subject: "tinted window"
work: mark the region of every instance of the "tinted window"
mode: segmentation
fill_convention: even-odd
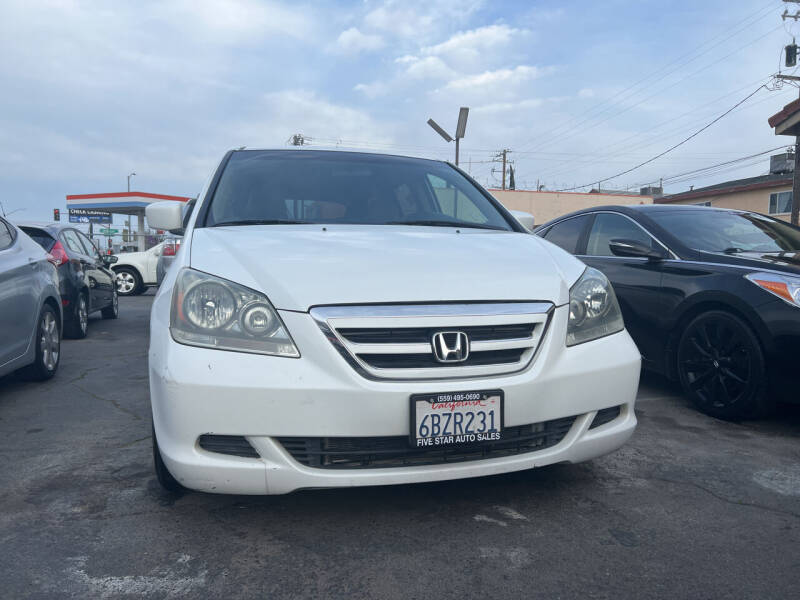
[[[621,215],[608,213],[597,213],[588,237],[586,255],[593,256],[614,256],[609,247],[611,239],[627,239],[637,241],[652,247],[656,247],[654,240],[640,227],[629,219]]]
[[[444,163],[429,161],[332,152],[307,152],[244,151],[234,153],[226,166],[210,205],[205,225],[213,225],[241,221],[295,221],[315,223],[382,224],[427,224],[482,227],[511,230],[510,226],[490,200],[456,170]]]
[[[744,251],[765,252],[800,251],[800,229],[779,220],[755,213],[743,213],[697,209],[653,212],[648,215],[688,247],[698,250],[712,252],[729,252]]]
[[[0,250],[3,250],[9,247],[12,243],[14,239],[13,233],[10,227],[0,218]]]
[[[583,215],[578,217],[574,217],[555,224],[544,234],[545,239],[559,246],[566,251],[572,254],[576,253],[577,246],[580,236],[583,231],[588,219],[588,215]]]
[[[86,255],[94,257],[97,257],[99,253],[89,238],[80,232],[76,232],[79,239],[84,249]]]
[[[40,245],[44,250],[49,252],[55,244],[55,239],[45,231],[38,228],[23,226],[19,228]]]
[[[61,238],[68,250],[78,254],[86,254],[85,250],[82,246],[76,232],[68,228],[61,233]]]

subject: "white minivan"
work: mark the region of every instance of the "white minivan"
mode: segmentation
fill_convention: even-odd
[[[613,289],[602,274],[528,231],[484,189],[457,167],[445,162],[374,154],[311,150],[238,150],[227,153],[199,197],[185,234],[184,246],[156,295],[152,309],[149,365],[155,470],[164,487],[241,494],[284,494],[298,489],[397,484],[475,477],[590,459],[618,449],[633,433],[641,356],[624,327]],[[149,227],[169,230],[181,227],[182,203],[163,202],[147,207]]]

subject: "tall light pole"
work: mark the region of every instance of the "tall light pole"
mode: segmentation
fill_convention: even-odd
[[[136,174],[135,172],[131,172],[127,177],[127,191],[130,192],[130,183],[131,177],[136,176]]]
[[[427,121],[428,125],[436,131],[445,141],[450,142],[455,139],[455,165],[458,166],[459,162],[459,141],[464,137],[469,109],[468,107],[461,107],[459,113],[456,131],[453,139],[444,129],[435,122],[432,118]]]

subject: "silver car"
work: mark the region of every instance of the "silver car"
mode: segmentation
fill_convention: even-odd
[[[0,376],[19,370],[29,379],[42,380],[51,378],[58,370],[63,319],[57,272],[53,257],[47,253],[34,241],[23,232],[4,219],[0,217]]]

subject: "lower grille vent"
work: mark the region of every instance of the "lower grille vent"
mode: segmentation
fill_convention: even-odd
[[[598,411],[589,429],[597,428],[614,420],[621,414],[621,406],[616,406],[610,408],[602,409]]]
[[[199,436],[199,443],[200,447],[207,451],[216,453],[253,458],[259,458],[259,454],[256,451],[250,444],[245,437],[241,436],[227,435],[216,435],[207,434]]]
[[[431,465],[504,457],[538,451],[554,446],[560,442],[570,430],[577,417],[568,417],[547,422],[504,428],[502,441],[484,442],[458,447],[411,448],[408,436],[376,437],[281,437],[276,439],[296,461],[308,467],[328,469],[386,468]]]

